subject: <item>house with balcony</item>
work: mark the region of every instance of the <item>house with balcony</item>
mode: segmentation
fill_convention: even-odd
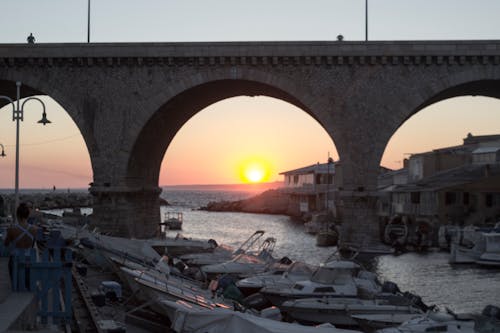
[[[328,163],[318,163],[292,170],[287,171],[280,173],[284,178],[283,187],[279,190],[289,196],[289,211],[294,215],[300,216],[312,212],[331,210],[335,215],[335,204],[336,188],[335,175],[338,170],[338,163],[330,159]]]
[[[470,134],[464,139],[463,145],[438,149],[428,152],[413,155],[405,161],[403,169],[390,172],[379,178],[379,201],[378,212],[381,220],[386,222],[395,217],[401,217],[410,224],[425,223],[434,227],[444,224],[476,224],[495,223],[500,217],[500,135],[474,136]],[[402,175],[406,175],[407,182],[404,183]]]

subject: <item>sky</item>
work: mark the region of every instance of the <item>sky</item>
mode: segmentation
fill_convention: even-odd
[[[228,0],[140,0],[91,0],[90,42],[262,41],[334,40],[339,33],[347,40],[365,40],[365,0],[254,0],[250,1]],[[282,101],[265,97],[248,98],[242,96],[218,102],[199,112],[180,130],[166,152],[160,175],[160,185],[199,184],[222,184],[246,182],[251,176],[241,169],[253,163],[264,164],[262,174],[254,177],[267,181],[281,181],[280,172],[327,160],[329,153],[334,159],[338,158],[334,144],[322,127],[302,110]],[[500,39],[500,0],[368,0],[368,40]],[[25,110],[25,121],[21,124],[20,169],[20,188],[86,188],[92,179],[89,155],[78,129],[63,109],[49,97],[43,97],[51,124],[46,126],[37,125],[41,110],[37,102],[29,102]],[[401,168],[403,158],[411,154],[460,143],[469,132],[475,135],[500,133],[500,101],[482,97],[460,97],[443,101],[430,106],[413,116],[394,134],[386,148],[381,164],[391,168]],[[29,33],[33,33],[37,43],[71,43],[87,41],[87,0],[2,0],[2,18],[0,22],[0,43],[25,43]],[[0,144],[4,145],[7,156],[0,159],[0,188],[14,188],[15,125],[11,120],[11,108],[0,109]],[[185,154],[200,149],[214,157],[208,161],[200,154]],[[248,124],[243,131],[237,124]],[[202,171],[198,165],[205,165]]]

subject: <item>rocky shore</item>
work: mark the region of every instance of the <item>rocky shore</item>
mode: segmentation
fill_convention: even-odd
[[[93,202],[93,198],[91,194],[85,191],[81,191],[77,192],[50,192],[28,193],[22,193],[19,197],[19,202],[31,202],[34,208],[42,210],[70,208],[75,208],[92,207]],[[4,216],[11,215],[14,210],[14,196],[13,192],[8,194],[0,194],[0,216]],[[167,201],[161,198],[160,199],[160,205],[168,205]]]
[[[69,208],[88,207],[92,206],[92,196],[86,192],[71,192],[67,193],[61,192],[48,192],[44,193],[37,193],[21,194],[19,197],[19,202],[28,202],[32,203],[34,208],[45,210],[50,209]],[[0,196],[0,214],[3,210],[6,215],[13,211],[14,201],[14,194],[5,194]]]
[[[291,208],[290,197],[279,190],[274,189],[272,190],[268,190],[260,194],[250,198],[236,201],[227,201],[211,202],[199,209],[202,210],[220,212],[243,212],[250,213],[273,214],[280,214],[294,216],[295,214]]]

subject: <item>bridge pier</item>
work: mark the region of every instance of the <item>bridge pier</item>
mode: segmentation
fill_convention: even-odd
[[[341,191],[339,198],[340,198],[337,208],[341,222],[340,233],[340,245],[351,244],[355,246],[370,245],[380,243],[379,234],[380,236],[377,212],[377,192],[371,192]]]
[[[150,238],[156,235],[159,224],[161,222],[159,194],[163,191],[159,187],[147,188],[116,187],[98,186],[92,186],[89,190],[93,197],[93,209],[92,224],[101,232],[116,236],[128,238]]]

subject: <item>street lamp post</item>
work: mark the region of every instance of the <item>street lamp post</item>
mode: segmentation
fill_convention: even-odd
[[[20,123],[24,118],[24,107],[26,103],[30,100],[35,100],[41,103],[43,108],[42,115],[42,119],[37,122],[44,125],[51,123],[47,118],[45,108],[45,104],[39,98],[35,97],[30,97],[24,100],[22,104],[20,102],[21,97],[20,90],[22,84],[19,80],[16,83],[16,104],[10,97],[6,96],[0,95],[0,99],[7,100],[12,106],[12,120],[16,122],[16,149],[15,172],[15,209],[17,209],[19,202],[19,145]],[[13,213],[15,221],[17,221],[17,217]],[[3,152],[3,145],[2,150],[3,155],[5,155]]]

